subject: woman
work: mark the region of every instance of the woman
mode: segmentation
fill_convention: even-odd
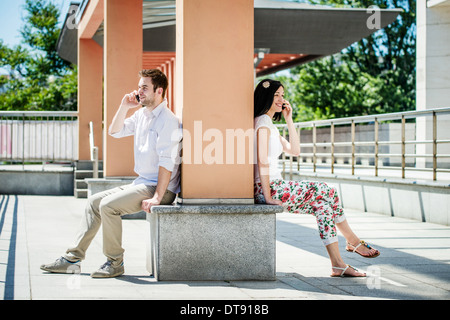
[[[365,277],[365,274],[344,263],[338,248],[336,225],[347,240],[346,250],[357,253],[364,257],[371,258],[377,257],[380,253],[358,238],[353,232],[347,222],[336,191],[325,183],[302,181],[284,181],[277,167],[278,157],[283,151],[297,157],[300,153],[299,138],[294,126],[292,118],[292,108],[288,101],[284,100],[284,86],[278,81],[266,79],[257,84],[254,94],[255,140],[256,144],[257,160],[255,167],[255,202],[277,205],[282,205],[291,213],[314,214],[318,224],[319,234],[326,248],[331,261],[332,271],[331,276],[342,276]],[[289,141],[281,136],[271,120],[280,120],[282,115],[285,119],[289,133]]]

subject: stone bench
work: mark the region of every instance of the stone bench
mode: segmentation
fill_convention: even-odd
[[[150,230],[147,251],[147,269],[158,281],[165,280],[185,281],[192,280],[275,280],[276,224],[276,214],[283,211],[282,206],[262,205],[186,205],[155,206],[146,218],[150,226]]]

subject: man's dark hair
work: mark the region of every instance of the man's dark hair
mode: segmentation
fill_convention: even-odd
[[[144,69],[139,72],[139,76],[142,77],[146,77],[151,78],[152,83],[154,88],[154,92],[156,92],[156,89],[161,88],[163,89],[163,93],[162,95],[163,99],[165,97],[168,85],[168,81],[166,76],[163,72],[158,69]]]

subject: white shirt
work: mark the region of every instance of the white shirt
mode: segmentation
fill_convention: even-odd
[[[269,170],[269,174],[270,180],[278,179],[282,179],[281,173],[278,167],[278,159],[283,151],[283,147],[281,143],[279,131],[278,130],[268,115],[264,114],[255,118],[254,120],[255,136],[254,135],[255,146],[254,150],[255,154],[255,159],[257,159],[257,130],[262,127],[266,127],[270,129],[269,146],[268,154]],[[260,179],[258,162],[256,160],[256,164],[254,166],[254,171],[255,183],[260,182]]]
[[[159,166],[163,167],[172,173],[168,187],[169,191],[176,193],[180,192],[180,174],[179,170],[182,133],[181,128],[181,123],[177,117],[167,108],[167,101],[165,98],[162,103],[156,107],[152,112],[146,108],[142,108],[137,111],[130,117],[125,120],[122,130],[110,136],[118,138],[134,135],[134,157],[135,165],[134,170],[138,175],[133,184],[143,184],[156,187],[158,180]]]

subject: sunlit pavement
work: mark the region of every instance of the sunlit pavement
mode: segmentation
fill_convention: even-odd
[[[82,263],[81,275],[50,274],[39,269],[40,265],[54,261],[73,243],[86,200],[69,197],[0,195],[0,298],[5,299],[24,300],[113,299],[210,300],[289,299],[302,300],[345,299],[450,299],[450,227],[346,209],[346,214],[350,225],[360,238],[365,240],[381,251],[381,255],[374,259],[367,259],[345,250],[345,240],[340,235],[339,242],[342,256],[347,263],[368,273],[368,278],[330,278],[331,267],[326,251],[319,237],[314,216],[285,214],[277,214],[277,281],[167,281],[157,282],[146,270],[145,261],[148,221],[123,219],[123,246],[125,250],[125,275],[111,279],[92,279],[89,274],[106,261],[102,251],[101,229],[89,248],[86,259]]]

